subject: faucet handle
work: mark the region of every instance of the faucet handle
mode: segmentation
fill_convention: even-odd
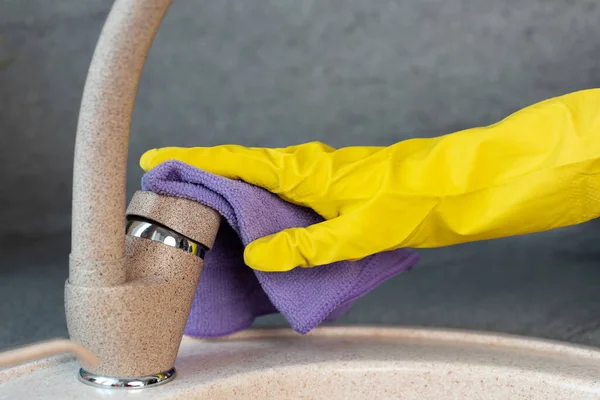
[[[212,209],[200,205],[196,202],[183,198],[175,198],[163,196],[149,191],[137,191],[133,197],[127,209],[127,215],[128,219],[134,219],[131,217],[141,217],[150,216],[151,220],[157,223],[168,227],[172,230],[210,249],[213,245],[216,237],[215,225],[219,227],[221,216]]]

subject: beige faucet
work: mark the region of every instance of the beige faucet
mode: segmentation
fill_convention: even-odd
[[[68,329],[71,340],[84,346],[101,359],[97,366],[81,360],[80,378],[87,383],[105,387],[140,387],[163,383],[175,376],[174,364],[203,264],[203,255],[213,244],[221,219],[215,211],[192,201],[137,191],[126,211],[126,170],[131,119],[136,95],[144,63],[155,35],[171,1],[167,0],[116,0],[104,26],[95,50],[86,81],[78,123],[74,165],[72,231],[72,245],[68,280],[65,286],[65,304]]]

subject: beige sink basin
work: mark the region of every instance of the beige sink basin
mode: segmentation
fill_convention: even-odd
[[[224,339],[210,341],[184,338],[176,366],[179,373],[174,381],[154,388],[137,390],[99,389],[82,384],[76,378],[78,363],[70,357],[61,357],[0,371],[0,398],[23,399],[318,399],[542,399],[600,399],[600,350],[532,339],[455,331],[385,328],[323,328],[303,337],[286,330],[252,330]]]

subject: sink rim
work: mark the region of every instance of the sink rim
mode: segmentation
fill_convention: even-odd
[[[329,326],[318,328],[305,335],[300,335],[288,328],[275,327],[271,328],[254,328],[224,337],[211,339],[184,336],[176,364],[176,368],[181,367],[182,377],[165,386],[177,392],[185,393],[187,387],[193,386],[189,379],[197,375],[201,369],[195,359],[203,355],[210,357],[213,351],[226,349],[229,354],[238,354],[243,363],[236,365],[246,368],[228,376],[221,376],[214,380],[216,370],[198,375],[207,387],[215,383],[225,384],[261,373],[261,361],[249,361],[252,368],[248,369],[248,360],[242,360],[243,349],[251,349],[255,346],[266,346],[265,350],[283,348],[291,343],[294,352],[300,353],[304,347],[311,348],[311,343],[321,344],[337,338],[344,339],[340,344],[351,350],[356,347],[359,354],[369,354],[368,348],[385,343],[389,345],[412,346],[425,349],[435,347],[446,349],[454,348],[467,351],[467,356],[479,352],[504,355],[522,353],[531,359],[540,359],[544,364],[552,358],[552,364],[556,366],[556,359],[570,361],[577,365],[591,365],[600,368],[600,349],[588,346],[563,342],[555,340],[501,333],[429,327],[355,326]],[[0,370],[0,384],[25,379],[27,374],[41,377],[60,370],[63,377],[72,374],[75,378],[77,364],[71,354],[47,358],[19,366]],[[416,365],[424,359],[418,358],[398,358],[396,362],[405,363],[407,367]],[[507,365],[492,360],[485,366],[502,369]],[[277,367],[287,370],[302,369],[303,363],[298,366],[281,364]],[[388,362],[376,358],[366,363],[370,365]],[[317,355],[313,363],[310,359],[304,359],[309,365],[320,365]],[[336,364],[335,360],[327,360],[326,364],[333,368]],[[148,390],[159,395],[160,388]],[[526,367],[522,371],[536,372]],[[235,369],[233,364],[225,369]],[[575,375],[584,379],[590,379]],[[478,364],[467,364],[473,366]]]
[[[450,343],[472,345],[492,346],[496,348],[515,349],[537,352],[547,355],[552,354],[600,361],[600,348],[551,339],[505,333],[462,329],[409,326],[358,326],[334,326],[318,327],[305,335],[301,335],[288,328],[278,327],[253,328],[218,338],[200,338],[184,335],[181,343],[180,350],[185,346],[195,342],[204,343],[217,343],[288,338],[303,338],[320,337],[369,338],[407,340],[420,340],[431,342]],[[0,383],[20,377],[25,374],[75,360],[74,356],[66,354],[46,358],[21,365],[8,368],[0,369]]]
[[[181,343],[180,350],[186,345],[193,343],[216,343],[274,339],[323,337],[332,338],[338,337],[351,338],[369,338],[407,340],[422,340],[428,342],[453,343],[458,344],[492,346],[496,348],[515,349],[537,352],[547,355],[552,354],[600,361],[600,348],[557,340],[530,336],[475,330],[429,327],[407,326],[334,326],[318,327],[305,335],[301,335],[288,328],[280,327],[272,327],[252,328],[219,338],[200,338],[184,335]],[[68,354],[54,356],[9,368],[0,369],[0,383],[7,381],[38,370],[74,361],[75,357]]]
[[[416,340],[421,340],[430,342],[451,343],[470,345],[489,345],[498,348],[506,348],[519,349],[550,354],[564,355],[572,357],[583,357],[590,360],[600,360],[600,348],[591,346],[552,339],[498,332],[464,329],[409,326],[384,326],[355,325],[351,326],[335,326],[317,327],[305,335],[301,335],[288,328],[277,327],[253,328],[220,338],[198,338],[185,335],[181,344],[193,342],[218,343],[230,341],[246,341],[259,339],[280,338],[328,337],[365,338]]]

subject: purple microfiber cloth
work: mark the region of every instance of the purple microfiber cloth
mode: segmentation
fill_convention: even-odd
[[[355,262],[345,261],[308,269],[296,268],[287,272],[267,272],[255,271],[244,265],[243,254],[244,246],[256,239],[293,227],[304,227],[320,222],[324,219],[310,209],[294,205],[263,189],[246,183],[217,176],[177,161],[166,161],[145,174],[142,180],[142,188],[159,194],[190,199],[212,208],[219,212],[228,223],[222,223],[213,248],[205,255],[205,264],[192,306],[185,333],[197,337],[218,337],[227,335],[250,327],[257,316],[280,312],[296,332],[304,334],[323,322],[334,320],[350,308],[353,302],[389,278],[414,266],[418,260],[417,254],[407,249],[402,249],[376,254]]]

